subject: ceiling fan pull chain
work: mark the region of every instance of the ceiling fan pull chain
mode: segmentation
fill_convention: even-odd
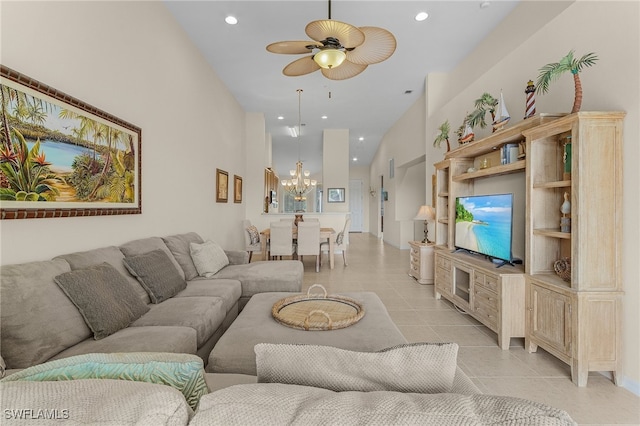
[[[329,20],[333,19],[331,17],[331,0],[328,0],[328,18]]]

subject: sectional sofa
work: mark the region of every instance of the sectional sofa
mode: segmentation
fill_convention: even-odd
[[[333,347],[280,343],[255,345],[256,375],[209,373],[204,372],[209,353],[252,295],[265,292],[300,292],[304,271],[299,261],[249,262],[247,252],[225,251],[194,233],[134,240],[126,244],[61,255],[47,261],[3,266],[0,273],[0,365],[3,378],[0,382],[1,424],[72,424],[192,425],[347,424],[514,424],[575,425],[566,412],[536,402],[507,397],[482,394],[457,365],[457,344],[403,344],[375,352],[356,352]]]
[[[248,263],[247,252],[217,250],[222,266],[220,271],[199,273],[191,249],[207,247],[210,242],[205,242],[196,232],[164,237],[152,237],[131,241],[118,247],[109,246],[87,251],[60,255],[51,260],[3,266],[0,273],[0,351],[8,369],[21,369],[52,360],[90,353],[133,352],[160,352],[196,354],[206,361],[214,345],[252,295],[261,292],[277,291],[300,292],[304,269],[299,261],[260,262]],[[91,297],[86,294],[91,289],[94,300],[73,300]],[[122,287],[113,295],[115,282]],[[114,325],[114,316],[123,317]],[[97,324],[89,328],[87,319]]]

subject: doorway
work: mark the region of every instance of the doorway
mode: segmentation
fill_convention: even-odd
[[[363,228],[363,189],[363,180],[350,180],[349,185],[349,202],[351,218],[350,232],[362,232]]]

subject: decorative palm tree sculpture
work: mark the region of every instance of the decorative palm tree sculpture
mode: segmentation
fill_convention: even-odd
[[[491,115],[491,122],[495,121],[495,109],[498,104],[498,100],[488,93],[484,92],[480,98],[476,100],[474,105],[476,109],[469,114],[467,121],[469,125],[473,128],[479,125],[481,128],[485,128],[487,124],[485,118],[486,112],[489,112]]]
[[[551,63],[541,67],[537,82],[537,93],[547,93],[550,83],[564,73],[569,71],[573,74],[575,89],[575,94],[573,107],[570,113],[580,112],[583,94],[582,87],[579,74],[582,69],[594,65],[598,58],[595,53],[591,52],[586,54],[579,59],[574,58],[574,51],[572,50],[557,63]]]
[[[436,138],[434,141],[433,146],[439,148],[442,142],[442,141],[446,141],[447,145],[447,152],[451,151],[450,150],[449,134],[450,130],[450,125],[447,119],[438,129],[440,133]]]

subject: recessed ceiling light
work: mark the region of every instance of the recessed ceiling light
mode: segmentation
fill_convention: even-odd
[[[233,16],[230,15],[225,18],[225,22],[230,25],[234,25],[238,23],[238,19]]]
[[[363,141],[365,139],[363,137],[359,137],[359,141]]]
[[[490,6],[490,2],[488,1],[482,1],[480,4],[480,8],[483,9],[488,8]]]
[[[324,115],[321,117],[323,120],[329,118],[325,115]]]
[[[358,161],[357,157],[353,157],[353,161],[356,162]]]
[[[282,120],[285,118],[282,116],[278,116],[277,118],[278,120]]]
[[[415,16],[415,20],[420,22],[426,20],[428,17],[429,16],[427,12],[420,12]]]

